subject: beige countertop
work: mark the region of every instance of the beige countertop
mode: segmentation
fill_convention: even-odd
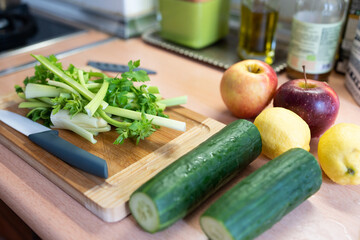
[[[0,198],[36,232],[42,239],[201,239],[207,239],[200,229],[198,219],[205,208],[233,184],[269,160],[261,156],[246,169],[244,173],[228,184],[187,217],[169,228],[157,234],[148,234],[141,230],[130,215],[120,222],[112,223],[107,223],[101,220],[86,209],[16,155],[10,150],[0,144]],[[71,63],[77,66],[85,65],[88,60],[94,60],[126,64],[130,60],[141,59],[141,66],[157,71],[157,75],[151,75],[152,85],[157,85],[165,98],[184,95],[188,95],[188,102],[185,107],[224,123],[228,123],[236,119],[227,110],[221,99],[219,91],[219,85],[223,71],[209,66],[146,44],[140,39],[122,40],[118,39],[77,54],[61,59],[64,65]],[[324,175],[321,190],[298,207],[257,239],[275,239],[279,240],[298,239],[309,239],[360,240],[360,186],[341,186],[333,183]],[[340,111],[336,122],[350,122],[360,125],[360,108],[355,102],[345,88],[344,83],[344,76],[333,73],[330,78],[329,84],[335,89],[340,98]],[[5,97],[12,93],[14,84],[21,84],[24,78],[32,74],[33,69],[26,69],[0,78],[0,96]],[[106,35],[91,32],[85,37],[80,35],[68,43],[76,46],[88,41],[103,39]],[[27,52],[22,57],[18,56],[0,60],[1,69],[23,63],[24,58],[28,59]],[[311,152],[316,156],[318,139],[313,139],[311,143]],[[61,45],[37,51],[42,54],[50,54]],[[288,80],[283,72],[279,76],[279,85]]]

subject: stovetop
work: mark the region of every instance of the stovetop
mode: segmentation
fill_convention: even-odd
[[[11,51],[16,50],[49,40],[58,38],[84,31],[84,30],[71,25],[42,16],[34,13],[29,10],[26,4],[22,4],[11,9],[1,12],[0,13],[0,55]]]
[[[33,15],[36,23],[37,29],[37,30],[36,34],[28,38],[26,44],[29,45],[37,43],[55,38],[83,31],[82,29],[79,29],[69,25],[41,16]]]

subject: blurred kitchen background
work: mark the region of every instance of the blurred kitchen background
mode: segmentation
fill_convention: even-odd
[[[146,30],[157,25],[156,18],[157,0],[66,0],[1,0],[1,9],[10,8],[21,3],[27,4],[34,15],[38,14],[57,18],[72,23],[89,26],[108,33],[117,35],[122,38],[127,38],[137,36]],[[292,16],[295,10],[295,0],[280,0],[278,37],[286,41],[289,40]],[[237,28],[239,24],[240,6],[242,0],[231,0],[231,17],[230,19],[231,27]]]
[[[8,53],[12,50],[50,40],[54,41],[80,32],[88,28],[93,28],[124,39],[140,36],[145,33],[158,28],[161,16],[157,14],[158,4],[157,0],[37,0],[0,0],[0,56]],[[208,63],[221,67],[226,68],[233,62],[238,60],[234,49],[234,58],[230,57],[231,52],[220,56],[222,50],[231,51],[228,46],[223,46],[216,51],[196,50],[163,42],[158,36],[148,34],[142,37],[150,43],[190,56],[203,60]],[[279,15],[276,33],[276,38],[283,53],[278,55],[281,59],[279,71],[284,68],[286,49],[290,39],[291,27],[291,21],[295,11],[295,0],[279,0]],[[360,0],[353,0],[350,5],[349,15],[341,43],[341,50],[338,57],[339,63],[336,67],[341,72],[345,71],[343,62],[347,60],[355,32],[360,13]],[[241,0],[231,0],[229,25],[235,38],[237,38],[239,26]],[[235,49],[237,39],[233,39]],[[231,59],[226,63],[225,58]]]

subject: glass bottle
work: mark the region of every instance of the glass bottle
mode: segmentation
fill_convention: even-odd
[[[258,59],[266,62],[269,64],[273,63],[275,52],[275,35],[278,18],[278,0],[241,0],[241,13],[238,49],[237,48],[238,54],[242,59],[250,59],[248,58]]]
[[[293,17],[291,37],[287,61],[287,76],[292,79],[303,78],[303,73],[302,66],[305,65],[308,78],[323,81],[327,81],[334,64],[335,58],[342,26],[346,15],[348,0],[297,0],[296,7],[296,11]]]

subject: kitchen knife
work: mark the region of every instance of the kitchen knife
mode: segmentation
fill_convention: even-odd
[[[129,70],[129,67],[126,65],[117,64],[101,62],[94,61],[90,61],[86,64],[88,65],[96,68],[103,71],[114,72],[118,72],[120,73],[125,72]],[[135,71],[138,70],[143,70],[147,72],[147,74],[156,74],[156,72],[155,71],[143,68],[136,68]]]
[[[65,162],[84,171],[103,178],[108,178],[108,169],[106,161],[74,145],[58,136],[58,131],[53,130],[42,125],[27,118],[12,112],[4,110],[0,110],[0,120],[14,129],[27,136],[31,141]]]

